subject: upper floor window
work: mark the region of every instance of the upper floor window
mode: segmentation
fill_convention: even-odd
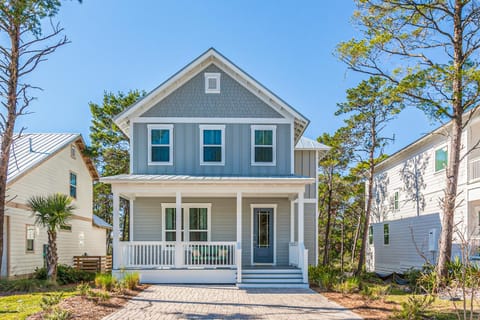
[[[224,165],[225,151],[225,125],[201,125],[200,128],[200,165]]]
[[[173,125],[148,125],[148,165],[172,165],[173,161]]]
[[[394,195],[394,199],[393,204],[394,211],[398,211],[399,209],[399,191],[395,191]]]
[[[252,165],[276,165],[276,126],[258,126],[256,125],[251,127],[251,161]]]
[[[384,245],[389,245],[390,243],[389,226],[389,224],[384,224]]]
[[[205,73],[205,93],[220,93],[220,73]]]
[[[370,225],[369,228],[368,240],[370,245],[374,244],[373,243],[373,226]]]
[[[77,197],[77,175],[74,173],[70,172],[70,195],[71,197],[76,199]]]
[[[435,172],[437,172],[445,169],[448,163],[448,154],[447,147],[443,147],[436,150],[435,151]]]

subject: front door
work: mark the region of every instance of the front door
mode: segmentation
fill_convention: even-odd
[[[253,217],[253,263],[263,263],[272,264],[274,261],[273,257],[274,253],[274,223],[273,218],[274,220],[273,208],[254,208]]]

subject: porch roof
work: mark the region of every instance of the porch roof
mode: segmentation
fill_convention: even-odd
[[[180,183],[205,184],[223,184],[227,185],[238,184],[286,184],[305,185],[315,183],[315,178],[294,175],[278,176],[207,176],[185,175],[158,175],[128,174],[123,174],[114,176],[102,177],[99,181],[112,184],[137,183],[169,183],[176,184]]]

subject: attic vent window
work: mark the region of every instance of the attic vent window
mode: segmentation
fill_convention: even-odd
[[[220,73],[205,73],[205,93],[220,93]]]

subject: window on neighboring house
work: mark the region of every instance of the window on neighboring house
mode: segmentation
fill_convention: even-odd
[[[189,241],[208,241],[208,208],[189,208]]]
[[[388,245],[390,244],[389,231],[389,224],[384,224],[384,245]]]
[[[66,224],[65,225],[61,225],[60,228],[61,231],[70,231],[71,233],[72,229],[72,225]]]
[[[171,165],[173,160],[173,125],[148,125],[148,161],[149,165]]]
[[[26,251],[29,252],[34,252],[35,230],[36,232],[35,227],[36,226],[28,225],[26,227]]]
[[[200,155],[201,159],[200,164],[203,165],[224,165],[225,149],[225,126],[214,126],[206,125],[204,126],[200,126]]]
[[[220,93],[220,73],[205,73],[205,93]]]
[[[447,147],[443,147],[438,149],[435,151],[435,172],[437,172],[445,169],[448,163],[448,154]]]
[[[252,143],[251,158],[252,165],[276,165],[276,126],[251,126]]]
[[[71,158],[76,159],[76,149],[75,145],[72,144],[71,147],[70,152]]]
[[[70,175],[70,195],[71,197],[76,199],[77,197],[77,176],[76,174],[71,172]]]
[[[369,226],[369,244],[372,245],[373,243],[373,226]]]
[[[394,204],[393,202],[394,211],[398,211],[399,209],[399,191],[395,191],[394,196]]]

